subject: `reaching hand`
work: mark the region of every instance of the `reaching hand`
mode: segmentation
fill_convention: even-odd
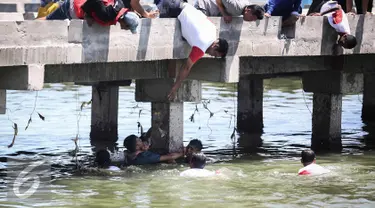
[[[156,18],[159,14],[159,10],[155,10],[157,11],[152,11],[147,13],[146,18]]]
[[[224,19],[225,24],[226,23],[230,23],[232,20],[232,16],[225,16],[223,17]]]
[[[176,93],[177,89],[174,88],[173,87],[168,95],[168,99],[169,101],[173,101],[176,95]]]
[[[271,14],[267,13],[265,13],[264,16],[269,18],[270,16],[271,18]]]

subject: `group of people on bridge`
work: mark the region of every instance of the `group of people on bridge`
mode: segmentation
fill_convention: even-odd
[[[129,30],[133,33],[137,33],[137,29],[140,17],[147,18],[177,18],[181,24],[182,37],[189,43],[192,48],[187,60],[178,74],[177,78],[167,98],[173,100],[178,89],[189,74],[194,64],[206,54],[216,57],[224,58],[227,54],[229,46],[227,40],[216,37],[216,27],[208,18],[208,16],[222,16],[226,23],[230,24],[233,16],[238,16],[242,15],[244,21],[254,21],[261,20],[265,17],[278,16],[282,16],[282,22],[283,26],[289,26],[295,24],[298,19],[305,16],[302,13],[301,0],[270,0],[263,6],[251,4],[246,0],[196,0],[194,6],[185,2],[187,0],[154,0],[154,6],[146,5],[142,6],[139,0],[67,0],[57,3],[52,0],[42,0],[42,6],[38,15],[37,20],[44,20],[85,19],[89,26],[95,23],[105,26],[108,25],[114,25],[118,22],[122,29]],[[352,13],[352,0],[330,1],[332,0],[313,0],[312,4],[307,14],[313,16],[327,16],[330,25],[337,31],[339,37],[337,43],[341,46],[348,49],[354,48],[357,43],[356,38],[351,33],[346,13]],[[362,7],[358,8],[357,0],[356,3],[358,12],[362,12],[372,8],[372,0],[363,0]],[[371,8],[366,6],[371,4]]]

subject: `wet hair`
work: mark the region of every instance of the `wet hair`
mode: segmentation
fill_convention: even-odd
[[[343,44],[343,47],[347,49],[351,49],[353,48],[357,45],[357,41],[355,36],[351,35],[347,34],[349,35],[346,35],[345,40]]]
[[[311,163],[315,160],[315,155],[314,151],[310,150],[303,150],[301,153],[301,162],[305,165],[307,165]]]
[[[132,134],[133,135],[130,135],[124,139],[124,147],[129,151],[127,152],[132,153],[136,152],[137,140],[138,137],[136,135]]]
[[[191,156],[190,162],[191,166],[191,168],[198,168],[203,169],[205,167],[206,163],[206,156],[202,153],[193,153]]]
[[[265,12],[264,8],[258,5],[254,4],[253,5],[249,5],[245,6],[244,10],[246,9],[250,9],[252,14],[252,15],[256,16],[258,20],[262,20],[264,18],[264,14]]]
[[[108,151],[106,150],[99,150],[96,154],[95,162],[97,163],[99,168],[104,168],[109,166],[111,162],[110,157],[110,155]]]
[[[218,40],[218,48],[215,50],[221,53],[221,55],[222,53],[221,58],[225,58],[227,54],[229,46],[228,42],[224,39],[220,38]]]
[[[192,139],[194,140],[191,140],[187,146],[187,148],[192,148],[198,151],[201,151],[203,148],[202,142],[201,141],[197,139]]]

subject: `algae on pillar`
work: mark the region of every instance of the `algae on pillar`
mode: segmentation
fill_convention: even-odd
[[[238,94],[237,98],[238,102],[237,103],[238,107],[237,122],[237,129],[239,132],[254,133],[263,133],[263,79],[258,76],[247,76],[245,77],[241,77],[238,84]]]
[[[113,85],[108,84],[110,83],[100,83],[92,86],[92,98],[91,121],[91,129],[90,136],[91,140],[107,141],[112,142],[116,142],[118,138],[118,106],[119,86]]]
[[[168,101],[167,96],[174,82],[174,79],[149,79],[147,80],[136,80],[136,101],[143,102],[152,102],[152,135],[151,148],[161,153],[174,152],[178,152],[183,150],[183,102],[197,102],[201,100],[201,82],[194,80],[185,80],[177,92],[176,97],[172,102]]]

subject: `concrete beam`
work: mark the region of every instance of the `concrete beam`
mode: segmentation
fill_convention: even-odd
[[[302,75],[303,81],[303,89],[305,92],[324,93],[340,94],[357,93],[361,93],[363,90],[363,74],[354,74],[344,73],[337,71],[330,71],[326,72],[307,72]]]
[[[117,81],[101,82],[75,82],[76,85],[90,86],[99,85],[100,83],[104,84],[108,86],[130,86],[132,82],[132,80],[120,80],[122,81]]]
[[[20,13],[29,12],[37,12],[39,7],[40,7],[40,3],[32,2],[18,2],[20,1],[14,2],[15,1],[6,0],[8,1],[0,2],[0,12],[16,12]]]
[[[6,90],[0,90],[0,114],[5,114],[6,112]]]
[[[0,21],[23,21],[24,19],[24,17],[22,13],[17,13],[13,12],[5,13],[0,12]]]
[[[135,99],[138,102],[169,102],[167,97],[173,85],[174,81],[173,79],[152,79],[148,80],[136,80],[136,84]],[[201,88],[202,90],[201,82],[196,80],[186,80],[178,90],[175,98],[173,102],[197,102],[201,101]]]
[[[26,90],[42,90],[44,83],[44,65],[33,64],[25,66],[5,67],[0,67],[0,89]]]

